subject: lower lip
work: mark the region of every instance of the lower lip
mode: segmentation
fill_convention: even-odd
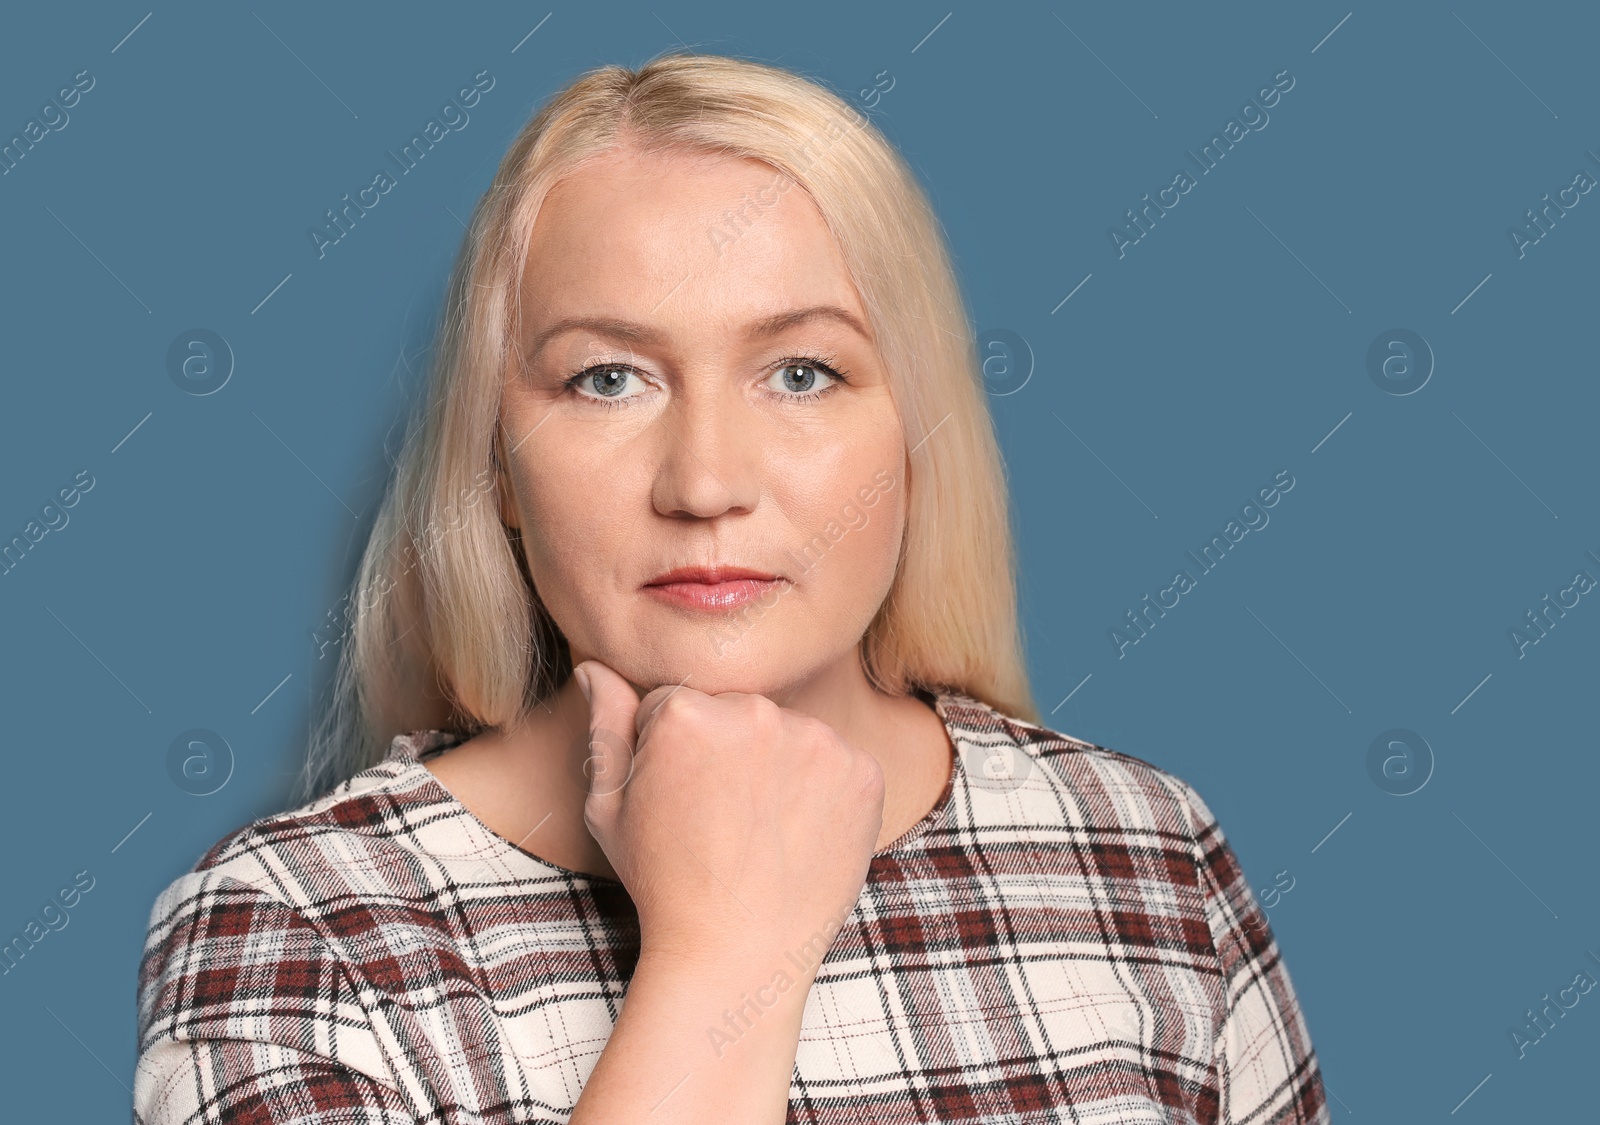
[[[659,600],[675,606],[711,612],[724,611],[763,597],[781,586],[782,580],[737,579],[715,583],[681,582],[648,585],[643,588],[646,593]]]

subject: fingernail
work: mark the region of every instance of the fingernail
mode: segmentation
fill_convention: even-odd
[[[573,669],[573,676],[584,696],[587,702],[592,702],[591,690],[588,676],[586,671],[581,666]]]

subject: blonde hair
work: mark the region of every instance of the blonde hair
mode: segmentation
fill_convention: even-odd
[[[502,380],[520,309],[520,284],[533,224],[546,194],[578,161],[616,147],[718,154],[761,160],[807,191],[837,240],[886,366],[909,453],[906,532],[893,585],[860,644],[863,666],[876,688],[900,696],[915,688],[959,690],[1007,714],[1036,723],[1017,621],[1015,571],[1005,474],[984,393],[977,350],[938,221],[907,163],[864,115],[821,85],[780,68],[730,57],[673,52],[633,70],[611,64],[583,74],[547,102],[517,135],[475,211],[454,266],[425,400],[411,418],[397,465],[355,577],[331,700],[318,719],[300,784],[308,799],[382,758],[395,734],[432,727],[470,734],[516,724],[571,672],[568,647],[529,579],[518,535],[501,522],[493,486],[501,469],[497,438]]]

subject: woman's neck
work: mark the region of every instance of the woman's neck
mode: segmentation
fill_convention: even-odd
[[[548,861],[573,870],[615,878],[615,872],[583,820],[587,762],[591,758],[588,703],[570,676],[517,729],[485,732],[426,765],[455,797],[499,835]],[[777,704],[825,721],[850,743],[875,756],[886,779],[883,821],[876,849],[884,847],[920,821],[934,805],[951,775],[953,749],[941,718],[916,696],[889,696],[871,685],[855,651],[802,682],[763,692]]]

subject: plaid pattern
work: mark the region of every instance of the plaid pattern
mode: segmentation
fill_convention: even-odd
[[[1182,781],[1137,759],[1008,717],[959,692],[932,697],[959,753],[950,783],[929,816],[874,858],[858,904],[828,945],[804,1011],[787,1112],[788,1123],[1231,1123],[1328,1123],[1320,1072],[1283,960],[1233,853],[1201,798]],[[454,744],[443,731],[398,736],[383,760],[301,808],[259,820],[225,837],[160,895],[152,910],[139,980],[135,1117],[145,1123],[451,1123],[565,1122],[611,1031],[638,955],[638,919],[620,883],[558,868],[497,837],[435,780],[420,759]],[[985,762],[1011,766],[1009,785]],[[708,1028],[707,1065],[717,1065]]]

